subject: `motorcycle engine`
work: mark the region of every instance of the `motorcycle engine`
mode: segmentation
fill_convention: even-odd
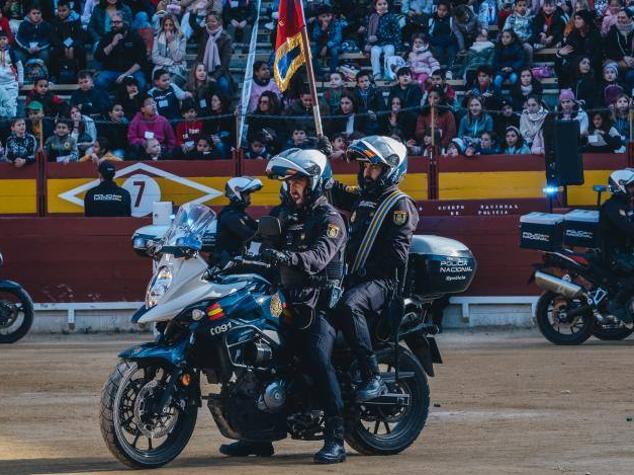
[[[278,411],[285,406],[286,400],[286,388],[283,380],[277,379],[268,384],[258,398],[257,406],[259,410],[273,413]]]

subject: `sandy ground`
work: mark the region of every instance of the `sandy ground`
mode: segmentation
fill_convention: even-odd
[[[634,402],[631,365],[634,340],[614,343],[591,340],[577,348],[554,347],[534,332],[495,332],[452,332],[440,336],[439,343],[445,362],[431,381],[433,407],[426,428],[414,446],[399,456],[381,458],[350,455],[345,465],[323,467],[311,465],[311,455],[321,444],[286,440],[276,444],[277,455],[270,459],[228,459],[218,455],[217,446],[223,441],[204,408],[189,446],[173,464],[153,473],[186,474],[233,473],[272,474],[320,473],[389,474],[508,474],[525,473],[634,474],[634,421]],[[99,392],[116,362],[116,352],[146,337],[126,335],[94,336],[31,336],[16,345],[0,347],[0,474],[31,474],[124,473],[129,472],[112,458],[102,441],[97,422]]]

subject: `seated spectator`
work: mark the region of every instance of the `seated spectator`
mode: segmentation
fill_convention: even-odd
[[[16,36],[16,42],[18,46],[16,52],[23,64],[32,59],[41,59],[45,64],[49,64],[50,51],[52,30],[50,24],[44,21],[42,17],[42,10],[34,3],[30,8],[27,15],[21,23]]]
[[[493,81],[493,75],[490,66],[482,66],[477,69],[476,84],[471,89],[469,95],[475,95],[480,97],[483,107],[488,110],[495,110],[499,109],[499,94],[496,90]],[[467,98],[465,97],[465,103]]]
[[[517,43],[522,46],[525,52],[525,63],[532,66],[533,60],[533,48],[530,42],[533,35],[532,23],[533,17],[527,7],[527,0],[517,0],[515,3],[514,12],[506,19],[503,30],[511,30],[517,35]]]
[[[97,125],[98,136],[107,139],[111,147],[113,154],[124,160],[128,144],[127,135],[128,123],[122,105],[115,101],[111,106],[107,116],[107,120],[99,121]]]
[[[372,0],[374,12],[370,14],[366,39],[365,51],[370,53],[373,77],[374,80],[385,78],[387,73],[384,69],[386,60],[401,48],[401,33],[398,15],[389,12],[389,4],[387,0]],[[383,55],[383,63],[380,61]]]
[[[605,40],[605,55],[608,59],[616,62],[626,81],[630,90],[634,85],[634,23],[632,20],[633,14],[631,10],[623,9],[617,15],[617,22],[610,29]]]
[[[507,29],[502,32],[500,36],[500,43],[496,46],[494,58],[494,67],[496,71],[494,81],[494,86],[498,94],[501,90],[502,84],[506,80],[513,86],[517,83],[519,70],[525,65],[524,52],[516,34],[513,30]]]
[[[186,152],[184,158],[187,160],[208,160],[217,159],[221,158],[217,152],[213,150],[212,142],[210,138],[206,137],[199,137],[197,141],[194,149]]]
[[[160,9],[161,5],[165,5],[164,10],[172,10],[172,14],[180,15],[184,12],[181,21],[181,26],[186,38],[189,40],[194,33],[190,25],[192,21],[200,25],[205,23],[205,16],[207,12],[212,12],[220,16],[222,15],[224,2],[220,1],[206,0],[182,0],[178,3],[171,0],[160,0],[157,6],[157,13]]]
[[[196,109],[193,100],[187,100],[183,102],[181,110],[183,120],[178,122],[176,126],[176,144],[179,148],[180,152],[175,154],[175,158],[184,158],[187,154],[195,149],[198,140],[203,132],[203,121],[198,119]]]
[[[412,74],[412,78],[422,87],[424,87],[428,78],[432,73],[434,71],[440,69],[440,64],[437,59],[434,58],[429,48],[429,42],[427,37],[421,33],[412,37],[412,47],[408,55],[408,60]]]
[[[115,101],[121,104],[123,108],[125,117],[128,122],[135,116],[142,106],[143,100],[145,96],[140,92],[138,81],[132,76],[127,76],[117,90]]]
[[[541,100],[543,89],[541,82],[534,77],[531,68],[525,67],[519,72],[519,80],[511,89],[511,94],[513,109],[517,111],[523,110],[527,98],[532,95],[537,97]]]
[[[176,143],[174,132],[168,120],[158,114],[155,100],[151,96],[147,96],[144,100],[140,111],[135,115],[128,128],[128,140],[132,157],[139,157],[141,149],[144,149],[147,141],[151,139],[157,139],[164,152],[169,153],[174,148]]]
[[[140,90],[144,90],[146,82],[142,69],[146,62],[146,53],[144,41],[135,33],[131,30],[120,12],[114,12],[111,17],[111,31],[103,36],[96,48],[95,57],[103,66],[95,81],[96,86],[107,90],[115,84],[122,84],[126,76],[133,76],[136,80]]]
[[[557,110],[557,117],[559,120],[576,121],[579,123],[580,136],[586,136],[588,132],[588,116],[578,105],[575,100],[574,93],[569,89],[565,89],[560,92],[559,99],[559,104]]]
[[[483,111],[483,103],[481,98],[476,96],[470,96],[467,102],[467,114],[461,119],[457,136],[476,143],[479,141],[481,133],[485,131],[493,132],[493,121],[490,115],[489,115]]]
[[[77,72],[86,67],[86,53],[84,47],[86,40],[84,31],[81,25],[79,14],[70,8],[71,0],[59,0],[57,3],[57,14],[51,24],[52,29],[51,40],[51,73],[58,83],[69,84],[75,83]]]
[[[427,88],[427,93],[434,88],[439,87],[442,93],[445,98],[447,103],[452,109],[456,110],[459,106],[458,102],[456,98],[456,92],[452,86],[447,83],[446,78],[446,72],[444,69],[440,69],[433,72],[429,80],[429,84]],[[423,103],[427,102],[426,101],[426,97],[423,98]]]
[[[466,146],[463,140],[459,138],[453,138],[449,144],[445,152],[444,156],[451,158],[456,158],[464,155]]]
[[[586,56],[580,56],[573,78],[572,87],[574,94],[580,104],[587,109],[592,109],[597,107],[602,100],[600,100],[600,95],[599,85],[595,78],[595,72],[592,70],[590,58]]]
[[[27,128],[28,132],[35,136],[42,147],[45,141],[45,140],[53,134],[54,126],[52,120],[45,117],[43,105],[37,101],[31,101],[26,107],[28,121],[27,124]]]
[[[287,130],[292,132],[292,128],[299,123],[306,130],[309,135],[313,136],[316,134],[315,129],[313,115],[313,102],[311,94],[307,89],[303,87],[300,92],[299,96],[299,100],[294,101],[285,109],[284,114],[287,118]],[[357,104],[359,104],[358,100],[355,96],[357,100]]]
[[[601,86],[601,105],[608,106],[608,107],[615,102],[617,97],[625,92],[623,87],[619,81],[618,78],[619,71],[618,66],[615,62],[609,61],[603,65],[603,80]]]
[[[519,127],[519,117],[513,110],[511,103],[504,98],[500,103],[499,113],[494,115],[494,131],[497,137],[505,137],[506,131],[509,126]]]
[[[279,152],[283,141],[287,135],[287,133],[284,121],[280,119],[281,110],[278,97],[273,91],[265,91],[260,97],[256,108],[253,114],[248,116],[247,120],[248,126],[248,137],[250,138],[261,132],[265,128],[272,130],[273,142],[268,145],[273,154]]]
[[[60,97],[54,94],[49,90],[50,86],[48,78],[44,77],[39,77],[34,82],[33,89],[27,97],[26,102],[27,107],[32,101],[36,101],[42,105],[44,114],[47,117],[55,117],[61,115],[67,115],[68,107],[67,103]]]
[[[502,153],[506,155],[522,155],[531,153],[529,148],[524,142],[524,140],[518,128],[514,126],[510,126],[506,128],[505,137],[505,142]]]
[[[210,136],[213,144],[214,149],[222,159],[228,159],[231,150],[235,144],[236,138],[236,120],[235,115],[230,108],[230,99],[219,94],[212,94],[210,102],[211,109],[210,114],[203,122],[206,135]]]
[[[339,102],[345,90],[343,78],[342,74],[339,72],[333,72],[328,75],[330,80],[326,89],[323,94],[323,98],[328,106],[329,114],[334,114],[334,111],[339,108]]]
[[[160,69],[167,71],[170,75],[173,83],[180,87],[184,86],[187,76],[186,51],[186,39],[180,27],[177,17],[170,14],[166,14],[161,19],[160,24],[160,28],[154,39],[152,49],[152,62],[155,66],[153,74]]]
[[[0,31],[0,117],[5,118],[12,118],[16,116],[19,91],[20,86],[24,83],[24,69],[21,61],[11,46],[9,46],[8,37],[5,31]]]
[[[388,104],[391,103],[391,98],[398,97],[401,101],[402,107],[407,109],[414,108],[419,108],[421,104],[422,94],[420,86],[417,82],[412,82],[411,69],[405,66],[398,69],[397,74],[397,83],[390,87],[389,93]],[[418,111],[414,111],[415,114]]]
[[[605,38],[610,30],[617,22],[617,17],[619,12],[623,9],[623,5],[622,0],[609,0],[608,8],[605,12],[602,22],[601,31],[601,36]]]
[[[87,151],[86,155],[80,158],[79,162],[84,162],[91,161],[97,166],[106,161],[121,161],[122,159],[112,153],[110,144],[107,138],[103,137],[97,137],[90,150]]]
[[[600,35],[594,26],[590,12],[584,10],[576,12],[573,16],[573,28],[569,35],[565,37],[561,46],[557,52],[557,59],[556,63],[557,75],[564,87],[567,87],[571,82],[571,78],[578,60],[582,56],[589,57],[592,66],[595,70],[599,70],[602,52]]]
[[[562,11],[557,7],[556,0],[544,0],[541,8],[535,17],[532,22],[532,41],[536,50],[543,48],[552,48],[559,44],[563,38],[565,26],[565,22],[562,16]]]
[[[37,149],[37,139],[31,134],[27,133],[25,118],[15,118],[11,120],[11,134],[6,141],[5,152],[5,156],[6,160],[14,164],[17,169],[29,164],[35,163],[35,157]]]
[[[148,95],[153,97],[157,104],[157,109],[159,114],[171,121],[176,120],[180,117],[180,101],[192,98],[192,94],[183,90],[174,84],[171,84],[171,77],[168,71],[163,69],[156,69],[153,74],[154,87],[148,91]]]
[[[231,37],[223,30],[223,26],[222,19],[216,14],[212,12],[206,15],[205,28],[191,21],[194,16],[190,16],[190,24],[198,42],[199,46],[197,56],[197,61],[202,62],[205,66],[207,72],[211,80],[215,82],[218,89],[223,95],[230,96],[232,92],[232,81],[229,68],[233,49]]]
[[[313,22],[310,35],[312,55],[316,71],[320,71],[319,58],[329,57],[329,69],[331,73],[335,72],[339,64],[339,57],[341,45],[343,39],[342,34],[344,25],[339,19],[333,19],[333,15],[332,8],[327,5],[321,5],[318,11],[317,20]]]
[[[353,96],[358,107],[359,113],[368,113],[368,119],[367,130],[369,134],[376,133],[378,129],[377,113],[386,109],[385,103],[381,91],[376,88],[371,84],[370,75],[369,71],[361,70],[356,75],[356,86],[353,90]]]
[[[47,138],[44,147],[48,161],[67,164],[73,162],[77,162],[79,158],[79,154],[76,141],[70,134],[70,123],[65,119],[58,119],[55,125],[54,133],[51,137]]]
[[[464,55],[475,40],[482,28],[478,21],[478,19],[472,9],[465,5],[457,5],[453,11],[453,23],[452,28],[456,37],[458,45],[458,54]]]
[[[10,27],[13,34],[15,35],[19,28],[20,23],[22,22],[28,12],[25,10],[25,6],[23,0],[7,0],[4,4],[2,9],[3,11],[3,16],[6,16],[9,20]],[[11,43],[15,43],[15,36],[13,42]]]
[[[450,142],[456,135],[456,124],[454,116],[447,103],[441,87],[437,86],[428,93],[426,103],[418,117],[416,124],[415,135],[416,140],[420,145],[423,141],[424,131],[432,128],[432,111],[431,107],[435,106],[434,115],[434,129],[439,131],[440,141],[441,148],[447,148]],[[416,143],[407,143],[412,147]]]
[[[500,153],[499,147],[498,147],[492,132],[483,132],[480,136],[480,141],[476,150],[476,155],[480,155],[484,156],[489,155],[495,155]]]
[[[93,188],[87,191],[84,200],[85,217],[127,217],[131,216],[131,198],[129,192],[123,188],[118,186],[114,181],[116,170],[111,161],[106,160],[101,163],[98,168],[100,179],[100,184]]]
[[[256,134],[256,136],[252,137],[249,143],[248,149],[245,153],[245,158],[253,160],[267,160],[271,158],[271,153],[267,150],[265,142],[261,134]]]
[[[620,135],[623,143],[626,144],[631,141],[631,130],[629,117],[630,109],[630,98],[625,94],[623,94],[618,97],[612,110],[612,123]]]
[[[5,33],[8,39],[8,43],[11,47],[15,47],[15,40],[10,24],[9,19],[3,10],[0,10],[0,33]],[[10,3],[8,0],[5,4],[5,6]]]
[[[191,93],[195,102],[197,109],[197,113],[199,117],[206,117],[211,113],[210,100],[212,93],[216,92],[215,84],[210,81],[204,64],[199,62],[200,63],[195,63],[190,72],[186,86],[186,90]]]
[[[256,19],[257,15],[256,2],[249,0],[226,1],[223,9],[222,16],[223,22],[227,28],[227,32],[234,42],[241,42],[246,45],[250,44],[252,27]],[[248,47],[243,52],[248,51]]]
[[[448,70],[451,71],[458,49],[458,43],[453,26],[453,21],[451,17],[451,3],[447,0],[439,0],[436,10],[429,21],[428,32],[432,52],[434,57],[442,64],[446,65]]]
[[[434,10],[435,5],[433,0],[403,0],[401,3],[401,14],[406,16],[406,23],[402,30],[403,32],[402,38],[407,41],[414,36],[425,33],[427,31],[429,20]]]
[[[415,112],[404,110],[404,106],[400,97],[395,95],[390,98],[390,108],[389,112],[383,114],[379,117],[380,125],[382,133],[390,136],[398,132],[403,142],[407,142],[414,137],[417,113]]]
[[[160,142],[157,138],[146,138],[143,143],[143,152],[140,156],[139,160],[147,160],[156,161],[163,160],[171,158],[168,152],[165,151]]]
[[[469,48],[464,62],[461,71],[466,84],[472,84],[477,74],[478,68],[485,65],[492,65],[495,52],[495,44],[488,39],[488,33],[486,29],[482,29],[476,38],[474,43]]]
[[[253,67],[253,75],[251,87],[251,92],[249,100],[248,111],[250,113],[254,111],[257,107],[260,96],[266,91],[271,91],[279,98],[281,98],[281,93],[275,81],[271,78],[271,74],[269,66],[265,61],[255,61]],[[331,73],[336,74],[340,75],[340,73]]]
[[[98,5],[93,8],[87,28],[87,34],[92,44],[97,45],[103,38],[111,33],[114,26],[112,22],[115,16],[121,19],[125,25],[131,25],[133,20],[130,8],[121,0],[100,0]]]
[[[70,100],[70,104],[79,108],[83,114],[95,118],[100,118],[107,113],[110,105],[108,94],[103,90],[95,87],[91,71],[80,71],[78,77],[79,88],[73,91]]]
[[[347,148],[347,143],[345,134],[338,134],[332,135],[331,142],[333,153],[327,158],[332,159],[344,159]]]
[[[587,143],[582,147],[581,151],[587,153],[613,153],[618,151],[623,145],[622,139],[616,128],[612,126],[611,120],[605,112],[596,111],[592,113],[592,119],[588,129]]]
[[[299,124],[292,128],[291,133],[291,137],[282,150],[287,150],[292,148],[296,148],[305,149],[310,148],[312,145],[308,139],[307,130],[303,125]]]
[[[440,132],[437,130],[432,131],[432,128],[426,128],[421,135],[422,139],[420,144],[413,139],[410,139],[407,143],[408,152],[412,156],[420,156],[428,158],[432,157],[435,153],[434,147],[441,143],[440,136]],[[444,147],[440,147],[439,150],[444,154]],[[432,135],[435,135],[435,139],[432,141]]]
[[[352,95],[345,93],[341,96],[339,109],[335,110],[332,118],[329,119],[326,129],[328,135],[332,135],[340,133],[348,136],[354,132],[366,133],[366,118],[362,115],[358,114],[358,107]]]
[[[70,110],[70,119],[69,123],[71,128],[70,133],[71,137],[75,139],[79,152],[82,156],[93,144],[97,137],[97,132],[95,123],[93,119],[87,116],[82,114],[78,106],[72,106]]]
[[[526,107],[523,111],[520,118],[520,132],[526,144],[530,149],[533,154],[544,154],[543,125],[548,115],[548,111],[539,100],[537,96],[531,95],[526,99]]]

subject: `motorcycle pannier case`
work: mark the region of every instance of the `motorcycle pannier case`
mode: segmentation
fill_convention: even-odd
[[[415,235],[412,240],[409,255],[407,286],[407,293],[422,297],[426,297],[465,292],[475,276],[476,268],[476,260],[472,253],[465,245],[458,241],[442,237],[430,235]]]
[[[554,251],[560,249],[562,245],[564,222],[564,216],[560,215],[538,212],[533,212],[520,217],[520,248],[531,249],[546,251]]]
[[[595,248],[599,247],[599,212],[595,210],[572,210],[564,216],[564,228],[563,245],[570,246],[591,248]]]

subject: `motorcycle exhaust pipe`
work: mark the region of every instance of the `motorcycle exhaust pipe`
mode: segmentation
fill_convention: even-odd
[[[576,284],[543,272],[541,271],[535,271],[535,282],[537,286],[544,290],[548,290],[566,297],[572,299],[582,296],[584,292],[584,288]]]

